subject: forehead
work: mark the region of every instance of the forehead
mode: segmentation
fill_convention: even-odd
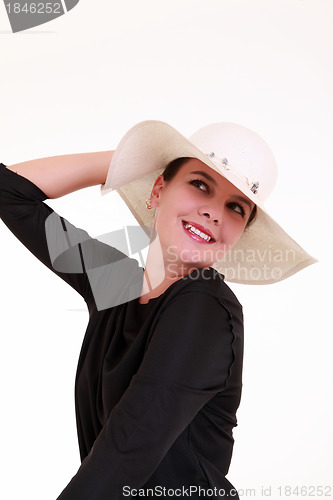
[[[213,169],[208,166],[208,165],[196,158],[189,158],[185,164],[184,165],[184,169],[185,167],[190,168],[194,167],[197,168],[204,169],[208,171],[213,171]]]
[[[178,171],[179,176],[188,174],[193,172],[196,173],[201,173],[206,174],[205,177],[209,180],[216,185],[221,182],[224,183],[226,182],[232,186],[234,186],[219,173],[198,159],[196,158],[191,158],[180,168],[179,173]]]

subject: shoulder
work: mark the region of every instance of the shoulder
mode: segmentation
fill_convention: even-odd
[[[157,359],[161,362],[166,353],[178,353],[176,358],[187,366],[197,366],[201,363],[208,366],[224,367],[226,371],[221,378],[226,378],[232,363],[237,359],[242,360],[243,340],[243,322],[242,307],[234,294],[225,283],[222,275],[212,268],[207,269],[192,273],[174,283],[165,293],[161,302],[156,307],[154,311],[154,327],[149,339],[158,350]],[[197,356],[195,363],[191,361],[186,362],[192,356]]]
[[[243,328],[243,315],[242,306],[235,295],[225,282],[222,274],[212,268],[207,268],[203,269],[198,269],[180,279],[167,289],[158,302],[155,312],[157,317],[161,320],[161,315],[170,322],[174,322],[177,317],[177,323],[181,317],[188,322],[189,320],[193,326],[200,328],[215,330],[214,324],[219,325],[224,324],[226,328],[230,328],[242,336]]]
[[[242,306],[234,293],[229,287],[224,280],[224,276],[212,267],[209,268],[197,269],[177,281],[170,289],[168,296],[168,300],[176,300],[178,297],[187,296],[188,300],[195,300],[195,296],[206,302],[217,302],[223,305],[229,310],[242,312]]]

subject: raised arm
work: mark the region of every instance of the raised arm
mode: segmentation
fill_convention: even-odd
[[[50,269],[67,282],[88,301],[92,302],[92,296],[86,272],[87,267],[83,261],[81,242],[85,248],[89,247],[87,262],[90,263],[89,270],[96,267],[96,261],[99,265],[116,261],[119,251],[92,238],[84,230],[76,228],[54,212],[43,200],[50,198],[57,198],[76,190],[93,185],[104,183],[113,151],[88,153],[43,158],[7,166],[0,164],[0,217],[7,227],[34,255]],[[50,250],[58,251],[59,243],[65,238],[68,245],[61,249],[65,254],[60,265],[53,266],[55,257]],[[46,228],[51,228],[51,240],[46,237]],[[74,237],[68,241],[69,229]],[[51,221],[51,225],[46,226],[47,221]],[[67,256],[66,250],[71,250]],[[75,265],[73,266],[73,253]],[[53,214],[52,218],[48,217]]]
[[[108,170],[114,151],[101,151],[103,152],[84,153],[56,156],[31,160],[8,166],[6,167],[31,181],[45,193],[49,199],[61,197],[72,192],[86,187],[105,183]]]

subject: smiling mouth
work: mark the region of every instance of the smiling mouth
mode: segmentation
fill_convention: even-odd
[[[191,224],[185,221],[182,221],[183,226],[186,231],[195,239],[198,241],[209,243],[214,243],[215,241],[216,240],[204,232],[200,230]]]

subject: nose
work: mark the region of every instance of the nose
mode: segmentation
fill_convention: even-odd
[[[221,224],[222,220],[222,215],[223,209],[221,204],[220,203],[216,206],[208,206],[202,207],[199,210],[200,215],[202,215],[213,222],[218,225]]]

